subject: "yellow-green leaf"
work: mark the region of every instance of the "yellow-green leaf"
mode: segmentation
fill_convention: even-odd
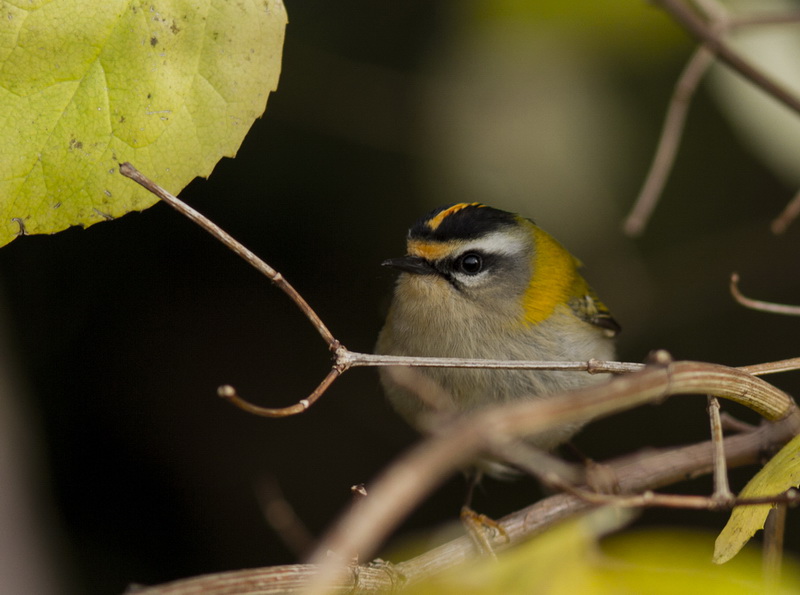
[[[617,595],[621,593],[634,593],[638,595],[683,595],[687,593],[702,593],[706,595],[748,595],[765,592],[790,595],[800,592],[800,568],[795,558],[786,555],[781,578],[774,584],[764,582],[760,552],[755,548],[746,549],[733,563],[723,566],[713,565],[709,559],[713,540],[713,534],[682,530],[654,530],[623,532],[601,540],[600,536],[613,527],[613,519],[605,511],[600,519],[592,515],[565,523],[498,555],[498,560],[483,559],[471,561],[404,589],[410,595],[526,595],[542,593],[549,595]],[[598,532],[598,519],[603,526]]]
[[[797,436],[780,450],[747,484],[740,494],[741,498],[753,498],[777,495],[800,484],[800,436]],[[715,563],[721,564],[733,558],[757,531],[763,528],[772,505],[739,506],[734,509],[728,522],[716,540],[714,555],[713,559]]]
[[[751,595],[757,593],[769,593],[773,595],[788,595],[800,592],[800,567],[796,558],[786,554],[780,578],[774,582],[764,577],[761,551],[757,548],[746,548],[736,560],[725,566],[713,565],[709,559],[714,536],[710,533],[676,529],[659,529],[615,535],[601,544],[605,557],[601,568],[598,594],[635,593],[639,595],[683,595],[687,593],[709,595]]]
[[[269,92],[277,87],[286,18],[282,0],[94,0],[1,0],[0,5],[0,173],[0,246],[10,241],[20,233],[52,233],[73,225],[88,225],[153,205],[155,198],[116,171],[120,162],[128,161],[175,194],[196,176],[207,176],[222,156],[234,156],[253,121],[263,113]]]
[[[519,595],[534,593],[593,595],[597,543],[601,535],[618,528],[631,519],[630,510],[603,507],[581,517],[561,524],[534,538],[498,555],[497,560],[486,558],[453,568],[428,580],[418,583],[406,591],[411,595],[448,595],[452,594]]]

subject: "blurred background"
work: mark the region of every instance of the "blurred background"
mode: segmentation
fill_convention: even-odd
[[[694,47],[685,33],[647,2],[529,2],[508,0],[286,1],[289,18],[280,84],[235,159],[222,160],[209,180],[196,180],[180,195],[265,259],[293,283],[348,348],[370,352],[381,325],[394,278],[379,262],[403,253],[405,230],[417,217],[440,204],[476,200],[525,214],[547,229],[585,262],[587,277],[621,323],[620,360],[641,361],[651,349],[666,348],[677,358],[741,365],[797,356],[799,320],[747,311],[735,303],[727,290],[730,272],[740,272],[743,292],[777,302],[800,303],[800,223],[778,238],[768,228],[800,184],[794,147],[800,137],[796,115],[770,128],[741,116],[772,113],[755,99],[741,100],[739,79],[713,72],[694,99],[676,166],[648,230],[638,239],[626,238],[620,227],[645,177],[673,86]],[[325,346],[284,294],[199,229],[163,204],[109,223],[48,236],[23,237],[0,250],[0,474],[2,573],[19,594],[119,593],[132,583],[153,584],[199,574],[298,561],[265,521],[260,505],[267,485],[278,485],[314,537],[320,535],[350,501],[349,486],[369,480],[417,439],[386,406],[374,370],[351,370],[307,414],[279,421],[249,416],[215,397],[216,386],[230,382],[250,401],[273,407],[293,404],[312,390],[330,367]],[[585,455],[600,459],[640,449],[707,439],[706,399],[685,397],[593,424],[575,440]],[[424,535],[455,520],[464,496],[464,480],[456,476],[426,501],[397,532],[396,541]],[[497,518],[541,496],[535,482],[500,483],[488,480],[474,505]],[[639,524],[721,528],[728,515],[654,510],[641,514]],[[800,376],[788,373],[769,380],[796,395]],[[674,487],[683,492],[711,493],[710,478]],[[789,33],[780,56],[800,38],[795,27],[769,27]],[[754,469],[732,474],[738,490]],[[800,550],[797,533],[789,530],[790,549]]]

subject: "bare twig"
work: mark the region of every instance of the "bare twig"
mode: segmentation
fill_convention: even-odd
[[[714,471],[713,475],[714,483],[714,491],[712,497],[715,501],[726,502],[730,500],[734,497],[730,490],[727,473],[727,467],[724,449],[722,426],[720,418],[720,407],[719,400],[713,396],[708,396],[708,408],[711,430],[711,439],[714,450]]]
[[[717,57],[764,90],[783,102],[791,104],[796,111],[800,110],[800,100],[784,88],[769,79],[723,42],[721,37],[728,31],[751,26],[796,23],[800,18],[800,13],[793,11],[777,14],[749,15],[729,15],[725,7],[717,2],[708,0],[694,2],[705,14],[707,22],[701,20],[678,0],[656,2],[701,43],[687,63],[675,86],[666,115],[656,152],[641,190],[623,226],[625,233],[636,237],[643,232],[662,193],[675,159],[682,136],[690,103],[703,77]],[[793,219],[800,213],[800,192],[772,224],[773,233],[782,233]]]
[[[562,490],[590,503],[598,505],[610,505],[637,508],[651,508],[655,507],[692,510],[725,511],[737,506],[756,506],[768,504],[773,504],[787,506],[800,504],[800,494],[796,491],[790,491],[768,496],[749,498],[742,498],[736,497],[732,494],[720,496],[713,494],[711,496],[672,494],[663,494],[647,491],[639,494],[625,495],[602,494],[581,488],[562,486]]]
[[[539,480],[542,484],[558,489],[563,485],[579,485],[585,483],[586,479],[585,466],[568,463],[556,456],[548,452],[521,441],[516,441],[512,443],[503,443],[499,441],[489,446],[488,451],[493,457],[510,464],[519,470]]]
[[[800,358],[791,358],[789,359],[738,367],[739,370],[756,376],[759,376],[798,370],[800,367]]]
[[[800,306],[780,304],[752,299],[745,296],[741,293],[738,287],[740,278],[737,272],[731,275],[730,288],[731,293],[738,303],[748,308],[764,312],[770,312],[785,315],[800,316]]]
[[[506,360],[455,358],[425,357],[415,357],[369,354],[348,351],[341,356],[341,363],[348,367],[398,366],[421,367],[442,367],[498,369],[516,369],[545,370],[587,372],[591,374],[600,373],[612,373],[617,374],[638,371],[644,368],[644,364],[638,363],[593,360],[583,361],[552,361]]]
[[[643,370],[646,365],[640,363],[590,360],[586,361],[550,361],[504,360],[377,355],[351,351],[340,344],[334,354],[334,366],[324,380],[308,397],[289,407],[272,409],[257,406],[243,399],[231,385],[223,385],[218,390],[219,396],[228,400],[236,406],[250,413],[266,417],[282,417],[301,413],[307,409],[323,394],[336,378],[351,368],[389,366],[473,368],[546,370],[620,374]],[[800,357],[778,361],[736,368],[755,376],[791,371],[800,369]]]
[[[727,431],[735,433],[751,432],[756,429],[756,425],[742,421],[726,412],[721,412],[720,417],[720,421],[723,431],[727,430]]]
[[[764,529],[763,556],[763,571],[766,585],[775,586],[779,584],[781,572],[783,549],[788,503],[780,501],[768,514]],[[790,490],[796,494],[796,490]]]
[[[302,413],[315,403],[336,379],[347,370],[354,367],[398,366],[421,367],[445,367],[468,368],[549,370],[595,373],[621,373],[641,370],[645,364],[635,363],[591,360],[587,361],[522,361],[424,357],[377,355],[350,351],[340,344],[334,352],[334,365],[326,377],[311,394],[294,405],[282,408],[266,408],[255,405],[242,398],[233,386],[225,385],[218,388],[218,395],[240,408],[252,414],[271,418],[288,416]]]
[[[316,402],[333,382],[337,378],[344,372],[344,369],[335,365],[313,392],[306,398],[302,399],[294,405],[283,408],[267,408],[258,406],[248,402],[240,397],[234,387],[228,385],[224,385],[218,388],[218,396],[227,400],[239,408],[252,414],[271,418],[291,416],[303,412]]]
[[[771,229],[774,234],[779,235],[784,233],[789,226],[800,214],[800,191],[798,191],[790,201],[781,213],[771,224]]]
[[[352,497],[352,501],[355,503],[367,497],[368,493],[365,484],[354,484],[350,489]],[[358,565],[359,561],[359,557],[358,552],[353,552],[353,554],[350,558],[351,565]]]
[[[800,11],[796,10],[790,10],[774,14],[758,14],[738,16],[732,14],[728,19],[727,25],[730,29],[760,25],[777,25],[792,24],[800,22]]]
[[[782,85],[774,81],[729,46],[711,26],[705,22],[679,0],[654,0],[655,4],[659,5],[690,34],[717,56],[717,58],[764,91],[800,115],[800,99]]]
[[[256,493],[264,518],[289,549],[299,558],[307,555],[315,544],[315,540],[302,521],[297,515],[292,505],[285,497],[276,479],[271,476],[266,476],[259,482]]]
[[[714,60],[714,54],[704,46],[700,46],[694,53],[685,67],[675,86],[666,115],[656,152],[642,188],[624,224],[624,231],[631,236],[638,236],[643,232],[653,212],[671,171],[681,140],[690,103],[700,81]]]
[[[119,170],[121,174],[133,180],[194,222],[221,242],[233,252],[245,260],[279,287],[297,306],[309,320],[332,351],[338,347],[338,342],[319,317],[303,298],[280,273],[272,268],[229,234],[223,230],[212,221],[191,207],[139,172],[132,164],[126,162],[119,165]]]

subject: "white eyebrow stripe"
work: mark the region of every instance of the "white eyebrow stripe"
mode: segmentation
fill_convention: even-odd
[[[525,250],[526,246],[523,240],[510,234],[499,232],[495,232],[473,241],[468,241],[463,243],[458,252],[460,254],[471,251],[479,251],[492,254],[513,255],[521,253]]]

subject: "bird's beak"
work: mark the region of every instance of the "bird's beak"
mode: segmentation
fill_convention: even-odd
[[[382,262],[382,266],[386,266],[394,268],[407,273],[427,275],[438,274],[438,272],[429,261],[419,257],[406,255],[402,257],[388,259]]]

